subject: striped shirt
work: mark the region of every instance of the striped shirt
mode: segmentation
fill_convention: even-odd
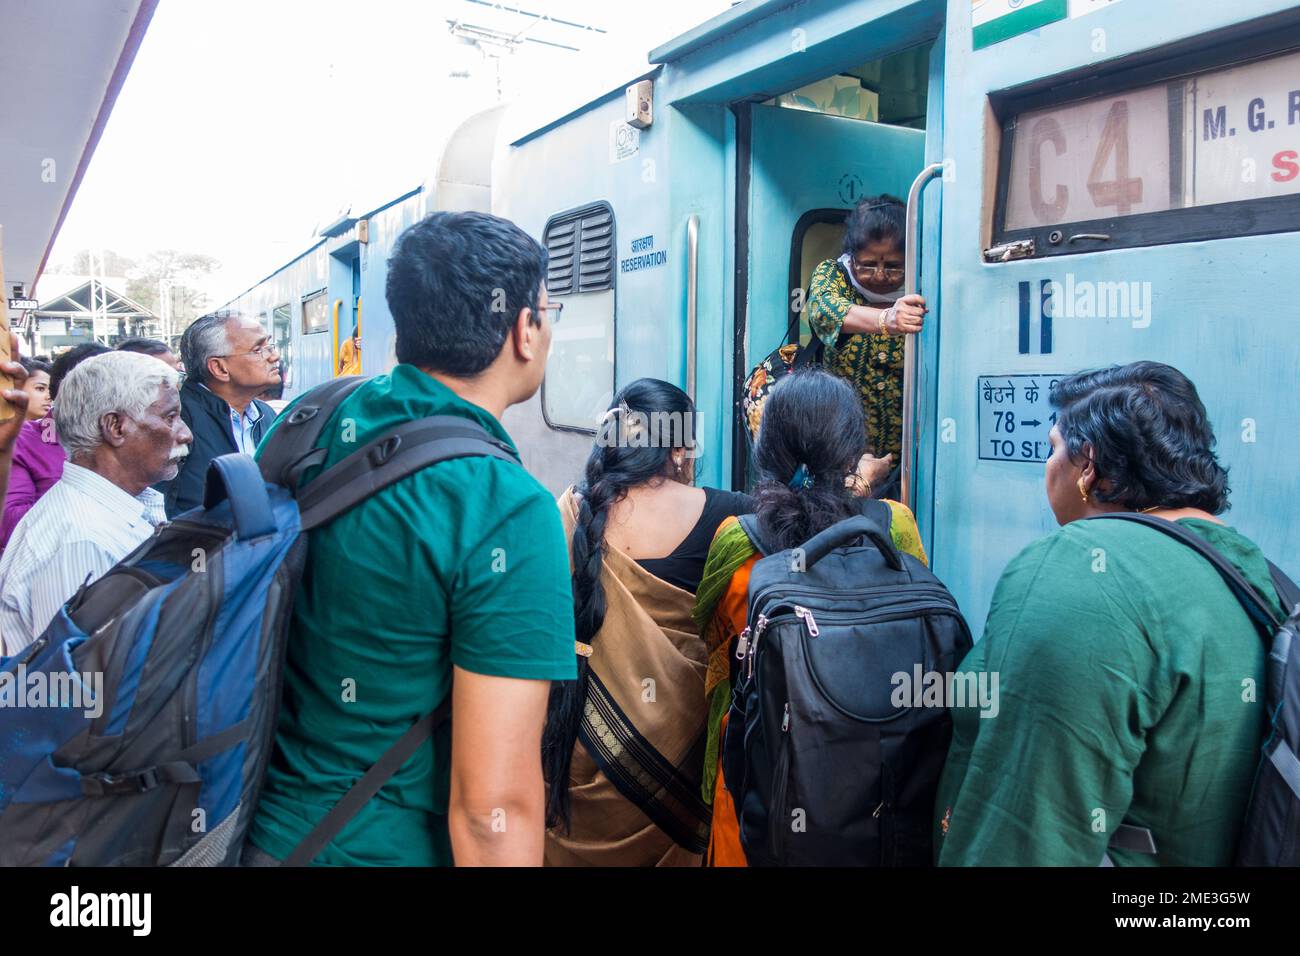
[[[39,637],[60,609],[85,581],[99,578],[146,539],[166,520],[162,494],[149,487],[136,498],[97,473],[68,461],[59,480],[19,522],[0,560],[0,638],[5,656],[12,656]]]

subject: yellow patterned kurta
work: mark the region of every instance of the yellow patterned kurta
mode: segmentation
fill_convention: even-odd
[[[878,334],[841,334],[842,325],[851,307],[869,305],[852,286],[843,269],[835,259],[828,259],[820,264],[811,276],[807,301],[808,318],[811,330],[826,346],[825,367],[850,382],[858,392],[862,401],[870,453],[879,457],[892,452],[897,462],[901,453],[902,431],[902,392],[904,337]]]

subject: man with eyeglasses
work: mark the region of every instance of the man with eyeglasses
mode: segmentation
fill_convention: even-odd
[[[195,437],[192,450],[175,479],[158,488],[165,493],[167,516],[171,517],[202,504],[206,472],[211,459],[234,451],[252,455],[276,415],[272,407],[256,398],[280,383],[280,356],[266,329],[255,319],[236,312],[223,310],[196,318],[181,338],[181,358],[189,374],[181,390],[182,416]]]
[[[274,749],[241,862],[264,867],[287,859],[352,787],[419,719],[451,701],[450,715],[312,861],[318,866],[542,865],[545,827],[541,740],[552,682],[576,678],[577,659],[567,542],[554,496],[517,462],[489,455],[439,461],[388,485],[312,533],[303,580],[289,625],[283,697]],[[322,434],[326,469],[392,428],[441,415],[463,420],[488,432],[502,449],[515,449],[502,420],[508,408],[531,400],[541,386],[560,305],[547,298],[547,250],[512,222],[480,212],[434,212],[402,233],[388,260],[385,295],[395,328],[395,367],[357,387],[333,413]],[[307,488],[318,473],[306,470]]]

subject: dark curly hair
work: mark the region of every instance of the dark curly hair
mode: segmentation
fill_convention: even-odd
[[[56,399],[58,391],[63,380],[78,364],[87,359],[110,351],[108,347],[96,342],[87,342],[75,346],[59,356],[53,361],[50,374],[49,391],[51,399]]]
[[[771,549],[778,550],[800,546],[820,531],[859,512],[859,503],[844,481],[854,470],[867,445],[862,405],[850,384],[837,376],[815,367],[786,376],[774,387],[765,405],[754,455],[759,474],[755,494],[760,527]],[[812,484],[792,489],[789,484],[802,464]]]
[[[386,297],[396,330],[396,360],[457,376],[471,377],[483,371],[498,357],[521,308],[533,310],[533,324],[541,324],[536,315],[541,288],[547,274],[547,250],[511,221],[481,212],[435,212],[408,228],[399,237],[387,264]]]
[[[842,251],[851,255],[868,243],[883,240],[895,241],[901,250],[905,241],[905,225],[906,207],[902,200],[892,195],[882,194],[874,197],[867,197],[859,201],[847,218]]]
[[[1195,508],[1217,515],[1229,508],[1228,474],[1213,451],[1216,441],[1204,407],[1192,382],[1176,368],[1156,362],[1142,361],[1082,372],[1060,380],[1051,391],[1051,402],[1058,411],[1057,426],[1072,463],[1092,458],[1098,477],[1094,493],[1098,501],[1116,503],[1134,511],[1152,507]]]

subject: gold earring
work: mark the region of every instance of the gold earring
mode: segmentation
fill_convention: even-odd
[[[1077,486],[1082,498],[1085,503],[1089,501],[1089,496],[1085,484],[1085,480],[1083,476],[1080,476],[1077,483]]]

